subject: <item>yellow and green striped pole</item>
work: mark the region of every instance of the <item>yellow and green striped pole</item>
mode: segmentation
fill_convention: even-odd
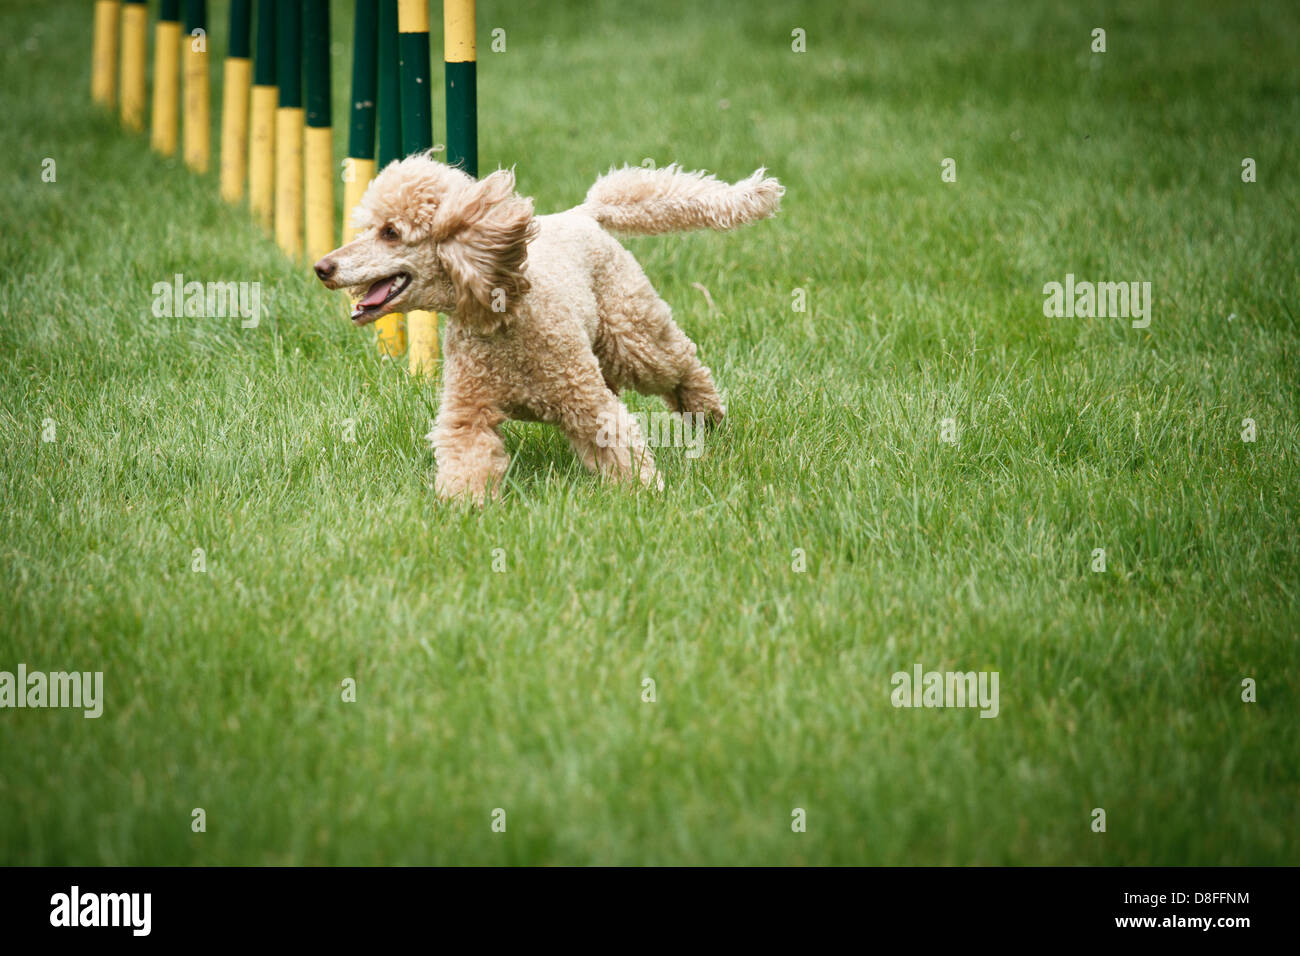
[[[306,77],[305,160],[306,250],[310,261],[315,262],[336,247],[332,126],[331,112],[329,0],[304,0],[304,61]]]
[[[177,147],[179,59],[181,48],[180,0],[163,0],[155,33],[155,50],[151,128],[151,145],[154,150],[164,156],[174,156]]]
[[[476,178],[478,174],[476,63],[476,0],[444,0],[444,43],[447,140],[447,163],[458,166]]]
[[[207,0],[186,0],[185,15],[185,30],[187,34],[184,43],[182,81],[184,107],[182,134],[184,160],[189,167],[199,173],[207,173],[210,164],[211,142],[210,87],[207,44]]]
[[[382,168],[402,157],[401,96],[397,0],[378,0],[378,68],[377,87],[379,112],[378,119],[378,168]],[[375,322],[377,343],[381,355],[391,358],[399,357],[407,351],[406,318],[401,314],[389,314]]]
[[[344,244],[355,238],[356,231],[352,224],[352,216],[375,172],[377,103],[384,102],[378,87],[379,82],[377,57],[380,28],[380,0],[357,0],[354,20],[352,89],[348,149],[345,161],[343,223],[342,230]],[[405,350],[405,333],[401,316],[387,315],[378,320],[376,330],[377,344],[382,356],[395,357]],[[388,19],[382,26],[391,31],[392,43],[396,43],[396,6],[392,2]],[[397,79],[395,55],[391,61],[391,83],[395,84]],[[399,103],[391,103],[395,117]]]
[[[258,0],[256,47],[251,105],[248,181],[250,212],[269,231],[273,221],[274,198],[276,115],[278,96],[276,73],[276,0]]]
[[[378,157],[377,167],[381,170],[390,163],[402,158],[401,96],[400,67],[398,49],[397,0],[379,0],[378,75],[377,81],[379,108],[377,137]]]
[[[301,39],[301,0],[278,0],[277,19],[277,70],[279,103],[276,116],[275,232],[277,241],[285,253],[294,258],[301,257],[303,248],[303,139],[305,112],[302,104]]]
[[[94,26],[92,60],[92,100],[110,108],[115,105],[118,58],[120,0],[94,0]]]
[[[356,233],[352,225],[352,212],[359,203],[375,171],[375,148],[377,80],[378,0],[356,0],[353,39],[353,64],[348,149],[344,165],[344,215],[342,229],[344,244],[352,240]]]
[[[121,11],[121,48],[120,103],[122,124],[132,131],[143,131],[146,103],[148,12],[145,0],[126,0]]]
[[[429,43],[429,17],[427,0],[398,0],[398,47],[401,91],[402,147],[407,155],[429,149],[432,145],[431,102],[431,73]],[[408,358],[410,373],[418,375],[430,374],[436,365],[438,354],[438,330],[436,314],[415,310],[407,315]]]
[[[220,188],[223,199],[236,203],[243,197],[247,163],[250,95],[252,75],[251,44],[251,0],[232,0],[229,21],[230,28],[227,55],[223,65],[223,99],[220,174]]]

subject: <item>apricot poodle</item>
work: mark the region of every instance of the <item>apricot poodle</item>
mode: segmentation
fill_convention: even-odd
[[[509,461],[498,427],[507,419],[548,422],[561,427],[587,469],[662,490],[662,481],[641,431],[618,396],[623,387],[660,397],[677,413],[701,413],[716,423],[726,414],[709,370],[698,360],[696,345],[681,331],[635,259],[606,229],[632,234],[655,234],[699,228],[726,229],[774,215],[785,189],[761,169],[736,185],[677,168],[623,168],[597,179],[582,205],[558,214],[534,216],[532,200],[515,195],[513,172],[503,169],[478,180],[421,153],[389,165],[373,180],[353,215],[358,238],[321,258],[314,269],[328,288],[350,288],[356,300],[351,321],[361,326],[393,311],[434,310],[447,314],[442,396],[433,439],[437,469],[435,490],[442,499],[466,496],[478,502],[498,492]]]

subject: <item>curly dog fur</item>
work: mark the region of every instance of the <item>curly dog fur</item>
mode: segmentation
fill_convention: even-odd
[[[608,477],[662,489],[662,479],[636,423],[617,395],[625,387],[660,397],[677,413],[701,413],[716,423],[726,414],[709,371],[698,359],[696,346],[677,326],[636,260],[606,229],[635,234],[655,234],[699,228],[728,229],[775,213],[784,188],[761,169],[736,185],[677,168],[614,170],[596,181],[583,204],[560,214],[534,216],[532,200],[515,195],[513,172],[504,169],[477,180],[422,153],[388,165],[374,180],[353,215],[358,237],[317,262],[316,273],[329,288],[349,288],[356,298],[353,322],[363,326],[387,313],[420,309],[447,313],[442,399],[434,433],[437,493],[441,498],[469,497],[479,502],[498,492],[509,461],[498,427],[507,419],[549,422],[561,428],[586,467]]]

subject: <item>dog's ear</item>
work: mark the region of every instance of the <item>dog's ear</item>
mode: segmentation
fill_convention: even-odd
[[[446,198],[439,211],[435,232],[439,240],[439,257],[457,292],[457,316],[466,321],[492,329],[507,320],[530,287],[525,272],[528,242],[535,237],[538,228],[533,216],[532,200],[514,195],[515,178],[512,171],[500,170],[479,181],[470,183]]]

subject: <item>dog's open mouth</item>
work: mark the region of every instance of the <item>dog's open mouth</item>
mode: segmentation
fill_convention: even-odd
[[[374,321],[384,313],[385,308],[405,291],[409,284],[411,277],[404,273],[400,273],[374,282],[363,297],[354,306],[350,317],[355,325],[364,325]]]

